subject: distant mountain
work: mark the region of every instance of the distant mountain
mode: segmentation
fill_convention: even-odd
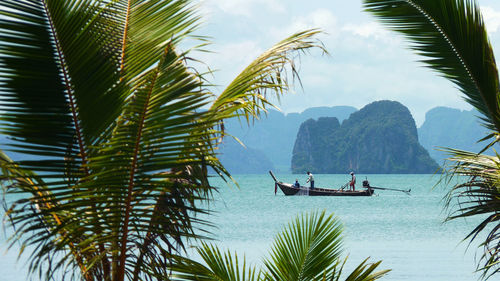
[[[222,153],[219,156],[220,161],[231,174],[249,174],[266,173],[270,170],[274,170],[273,164],[263,152],[259,150],[250,148],[246,148],[232,138],[230,137],[226,137],[221,148]]]
[[[293,151],[292,166],[292,173],[303,173],[308,170],[318,173],[346,173],[352,170],[359,173],[431,173],[437,170],[438,166],[425,149],[419,144],[415,122],[408,109],[398,102],[390,101],[379,101],[370,104],[352,114],[341,125],[337,118],[320,118],[316,121],[312,119],[307,120],[300,127]]]
[[[441,165],[447,156],[444,152],[435,150],[440,147],[444,147],[455,148],[475,152],[479,152],[487,143],[477,143],[477,141],[488,135],[488,130],[480,125],[479,114],[476,110],[472,110],[468,111],[445,107],[436,107],[426,113],[425,121],[418,130],[420,143],[428,150],[431,157],[437,161]]]
[[[286,115],[276,110],[270,110],[268,115],[257,121],[249,127],[244,120],[231,119],[226,122],[225,126],[228,133],[239,138],[249,149],[254,149],[265,154],[272,163],[275,168],[281,171],[290,171],[290,166],[293,148],[297,132],[301,123],[310,118],[329,117],[336,117],[341,120],[348,118],[351,113],[356,111],[356,108],[348,106],[335,106],[333,107],[318,107],[310,108],[301,113],[290,113]],[[240,151],[240,154],[222,149],[225,161],[236,161],[241,158],[245,151]]]
[[[336,106],[334,107],[316,107],[307,109],[301,113],[294,113],[284,114],[275,110],[270,110],[267,117],[265,116],[249,127],[245,122],[241,123],[236,119],[230,120],[225,124],[227,132],[237,137],[245,143],[246,149],[230,138],[226,138],[226,143],[222,148],[220,158],[231,173],[261,173],[271,169],[286,172],[290,171],[290,165],[297,133],[301,124],[307,120],[307,125],[314,137],[320,134],[321,128],[328,128],[329,132],[344,130],[346,126],[356,126],[339,124],[349,117],[351,113],[356,112],[347,124],[359,115],[355,108],[350,106]],[[468,111],[445,107],[436,107],[427,112],[425,121],[418,130],[418,140],[436,162],[441,165],[447,156],[442,152],[435,149],[439,147],[447,147],[476,152],[480,151],[486,144],[476,142],[487,135],[488,130],[480,125],[477,111],[473,110]],[[7,145],[14,143],[3,135],[0,135],[0,149],[4,150],[12,159],[17,160],[39,159],[41,157],[6,151],[13,148]],[[330,155],[316,155],[315,158],[328,163]],[[347,145],[344,139],[334,140],[335,146]],[[311,166],[299,167],[301,173]],[[337,117],[337,122],[330,118],[322,117]],[[345,168],[346,170],[338,171],[344,173],[351,168]],[[374,121],[374,127],[380,122]],[[332,133],[332,138],[339,136]],[[413,118],[408,122],[413,124]],[[303,130],[300,135],[306,134]],[[305,138],[298,141],[306,141]],[[300,163],[308,163],[306,160]],[[317,121],[307,119],[317,119]]]

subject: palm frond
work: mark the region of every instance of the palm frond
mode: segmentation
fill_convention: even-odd
[[[493,139],[480,153],[497,143],[500,130],[499,90],[498,73],[494,56],[478,4],[471,0],[460,1],[456,0],[365,0],[364,5],[366,10],[374,15],[391,28],[405,35],[412,43],[412,47],[418,54],[427,57],[423,62],[457,85],[464,95],[466,101],[476,108],[482,115],[483,124],[493,132],[482,140]],[[447,220],[480,215],[487,215],[486,219],[475,228],[467,237],[473,240],[489,226],[494,225],[483,244],[485,251],[482,257],[485,265],[480,268],[485,276],[491,276],[499,271],[500,246],[498,221],[500,208],[499,185],[499,155],[490,156],[453,149],[445,149],[451,156],[448,160],[452,163],[444,170],[449,179],[462,175],[468,179],[465,183],[455,185],[446,197],[446,205],[451,211]]]
[[[276,237],[271,250],[271,257],[264,260],[265,268],[268,270],[264,272],[265,280],[293,280],[297,281],[304,280],[340,280],[343,268],[347,258],[341,263],[340,255],[342,251],[342,226],[338,218],[332,216],[334,215],[327,216],[325,211],[320,212],[315,212],[297,217],[294,222],[290,224]],[[345,281],[362,281],[375,280],[385,275],[389,270],[375,272],[375,269],[380,265],[381,261],[372,264],[367,263],[367,258],[349,274]]]
[[[478,266],[478,270],[483,270],[483,277],[490,277],[500,272],[500,175],[499,171],[500,165],[500,155],[491,156],[454,149],[448,149],[444,151],[451,155],[449,159],[450,163],[447,169],[449,177],[447,181],[457,176],[465,177],[467,181],[455,185],[448,193],[445,201],[446,206],[450,213],[447,220],[470,217],[481,216],[483,220],[465,237],[471,242],[478,238],[481,233],[486,232],[487,234],[485,240],[480,244],[484,251],[481,257],[483,265]]]
[[[376,280],[382,277],[387,274],[390,270],[384,270],[375,272],[376,268],[380,265],[381,261],[380,261],[373,263],[367,263],[368,259],[369,258],[367,258],[353,270],[351,274],[344,280],[347,281],[371,281]]]
[[[3,132],[17,138],[26,143],[39,144],[45,136],[44,143],[55,143],[60,147],[66,147],[74,142],[72,128],[78,136],[77,141],[81,155],[88,154],[85,145],[91,145],[95,139],[119,114],[118,106],[124,99],[123,92],[118,81],[118,71],[116,63],[108,49],[109,40],[103,34],[111,34],[113,30],[104,30],[102,20],[99,22],[101,8],[97,1],[9,1],[2,2],[5,12],[0,24],[2,31],[2,76],[6,81],[4,88],[10,93],[4,97],[4,106],[8,113],[3,119],[10,126],[5,126]],[[34,146],[32,153],[42,148]]]
[[[201,166],[205,158],[213,158],[212,139],[205,137],[212,127],[212,123],[203,122],[205,112],[195,112],[204,105],[209,96],[200,90],[200,79],[188,72],[181,56],[169,45],[165,50],[157,67],[149,71],[137,80],[137,87],[129,100],[109,142],[103,144],[102,149],[105,153],[92,161],[91,169],[99,172],[97,182],[104,188],[101,192],[110,200],[110,204],[103,204],[102,208],[107,209],[111,219],[104,222],[109,230],[106,240],[115,241],[114,232],[119,233],[120,238],[114,259],[118,260],[119,272],[126,275],[138,270],[126,264],[126,257],[134,252],[134,244],[150,244],[149,252],[155,251],[158,253],[156,262],[174,247],[172,243],[159,243],[173,238],[178,246],[182,246],[181,237],[195,237],[191,221],[201,222],[189,216],[189,212],[202,212],[193,204],[206,197],[206,192],[211,188],[204,179],[205,175],[195,173],[187,168]],[[167,198],[176,199],[170,207],[164,209],[162,213],[155,212]],[[177,221],[176,228],[158,228],[158,224],[171,224]],[[181,192],[182,196],[175,198],[175,192]],[[167,274],[166,267],[163,267],[163,277]],[[138,260],[144,255],[137,252]],[[164,212],[170,208],[172,213]]]
[[[257,271],[255,267],[248,266],[244,257],[242,265],[240,263],[237,254],[232,255],[229,251],[223,253],[218,247],[204,243],[197,249],[197,250],[206,265],[197,262],[192,260],[181,258],[177,262],[172,268],[174,272],[173,276],[173,280],[210,281],[216,281],[220,280],[231,281],[245,281],[260,280],[260,272]]]
[[[44,3],[40,1],[12,1],[8,0],[2,2],[0,7],[4,14],[0,19],[0,58],[2,62],[0,72],[2,82],[1,89],[3,93],[1,98],[2,108],[5,112],[2,116],[2,133],[9,135],[24,142],[25,147],[21,148],[28,153],[35,153],[41,150],[53,152],[47,156],[64,156],[65,149],[73,145],[74,130],[68,104],[65,83],[62,77],[59,61],[54,54],[56,52],[53,40],[54,35],[50,28]]]
[[[217,98],[211,106],[211,110],[227,117],[242,116],[248,121],[259,116],[262,112],[266,112],[266,108],[270,106],[275,107],[268,100],[268,95],[273,94],[278,97],[288,91],[291,85],[290,79],[298,79],[296,62],[297,56],[301,53],[309,51],[312,48],[318,48],[325,53],[327,53],[326,49],[322,46],[321,42],[314,38],[322,31],[314,29],[296,33],[278,43],[262,54],[247,66],[225,89]]]
[[[341,237],[342,227],[338,219],[330,215],[328,217],[324,211],[298,217],[280,234],[276,237],[271,250],[271,257],[264,261],[268,273],[266,273],[267,279],[274,280],[318,280],[322,277],[324,273],[328,274],[326,279],[331,279],[330,275],[338,265],[341,252],[342,242]]]
[[[63,239],[67,238],[68,233],[64,228],[60,228],[63,222],[68,219],[68,213],[57,212],[58,204],[54,199],[43,180],[28,170],[22,168],[10,159],[7,155],[0,151],[0,166],[2,170],[2,175],[0,179],[1,186],[5,188],[3,196],[22,193],[27,193],[32,195],[31,200],[18,200],[6,210],[5,214],[12,226],[16,226],[14,236],[10,239],[13,243],[17,242],[16,237],[24,237],[23,248],[36,240],[37,245],[31,257],[32,261],[30,265],[29,272],[34,273],[38,268],[40,276],[44,275],[47,280],[51,279],[53,274],[64,264],[60,263],[48,269],[44,274],[42,270],[44,263],[51,259],[52,255],[45,253],[50,246],[46,246],[52,241],[45,241],[49,243],[37,243],[40,239],[40,233],[43,237],[50,232],[55,233]],[[74,243],[68,243],[67,245],[71,253],[70,258],[83,274],[86,280],[90,280],[87,274],[88,268],[84,261],[92,256],[85,256]],[[41,210],[50,210],[50,212],[44,212]],[[35,218],[34,220],[26,219],[27,218]],[[4,203],[7,198],[3,197]]]
[[[199,18],[188,0],[154,1],[29,0],[21,1],[4,0],[0,4],[0,90],[5,93],[0,100],[2,112],[0,131],[18,142],[11,147],[13,151],[29,154],[36,159],[16,163],[0,156],[3,183],[8,184],[7,193],[22,193],[22,198],[10,206],[7,212],[16,231],[13,241],[21,240],[23,247],[34,248],[30,260],[30,271],[37,271],[47,280],[67,273],[71,279],[100,280],[166,280],[174,253],[182,252],[186,241],[192,238],[203,238],[210,223],[193,215],[206,212],[198,203],[209,199],[214,188],[208,184],[207,168],[211,167],[222,175],[229,175],[217,158],[215,151],[218,137],[223,134],[216,126],[239,109],[231,95],[251,102],[255,93],[270,89],[277,92],[286,90],[289,84],[280,78],[281,68],[292,61],[293,54],[314,46],[312,37],[317,31],[305,32],[285,41],[252,67],[264,71],[262,79],[253,69],[251,82],[238,81],[207,111],[213,94],[206,91],[202,77],[188,69],[185,54],[177,52],[176,45],[196,28]],[[246,106],[257,109],[264,100],[260,97]],[[250,109],[242,113],[256,117],[261,111]]]
[[[264,260],[265,269],[257,272],[255,267],[247,267],[244,259],[243,266],[239,264],[237,255],[232,256],[229,251],[224,253],[216,246],[203,243],[197,250],[204,264],[185,258],[178,258],[172,267],[174,280],[200,280],[211,281],[222,280],[226,281],[255,280],[287,280],[291,281],[306,280],[339,281],[343,270],[347,257],[342,264],[340,259],[341,245],[341,235],[342,228],[337,218],[326,216],[324,211],[304,215],[295,219],[286,229],[275,238],[274,244],[271,250],[272,257]],[[386,274],[389,270],[374,272],[381,262],[369,263],[367,258],[346,277],[345,281],[370,281],[378,279]]]
[[[49,237],[51,233],[67,238],[67,232],[60,229],[63,219],[69,217],[67,213],[59,212],[57,202],[48,187],[57,192],[71,183],[74,178],[66,182],[62,181],[69,169],[77,176],[82,174],[78,169],[85,161],[85,137],[78,111],[74,102],[76,87],[71,78],[69,72],[72,67],[68,65],[66,59],[72,55],[63,51],[70,37],[74,38],[74,32],[80,31],[94,13],[96,7],[86,1],[2,1],[0,5],[3,15],[0,19],[0,26],[2,37],[0,45],[1,63],[0,76],[4,82],[1,86],[3,94],[1,102],[3,111],[1,128],[2,132],[23,143],[13,145],[15,150],[45,158],[41,161],[25,161],[19,164],[8,162],[1,163],[7,169],[28,172],[4,174],[5,179],[12,181],[18,188],[15,192],[25,192],[31,200],[18,201],[9,211],[13,223],[18,225],[17,234],[27,237],[23,244],[39,243],[32,256],[31,270],[34,271],[54,254],[47,254],[47,250],[55,245],[50,239],[41,242],[43,238]],[[82,267],[84,254],[79,254],[72,257],[74,267]],[[72,13],[77,3],[82,5],[80,11],[85,12],[81,18]],[[66,245],[76,254],[74,240]],[[80,155],[66,161],[67,154]],[[60,20],[69,19],[70,24],[62,25]],[[32,171],[43,173],[43,180]],[[46,275],[49,279],[53,271],[49,268]],[[80,39],[79,43],[87,43]]]
[[[166,48],[168,44],[176,45],[187,36],[191,35],[198,26],[200,18],[197,14],[192,1],[184,0],[154,0],[124,1],[119,1],[121,8],[118,12],[122,17],[121,22],[123,37],[121,49],[121,71],[124,79],[130,81],[156,65],[160,59],[162,51]]]
[[[479,7],[475,1],[470,0],[364,0],[365,10],[374,15],[390,28],[405,35],[412,44],[411,47],[416,53],[426,57],[423,61],[427,66],[436,71],[456,85],[464,95],[465,100],[473,106],[483,115],[482,120],[487,127],[492,130],[500,131],[500,113],[498,99],[499,88],[498,73],[494,56]]]

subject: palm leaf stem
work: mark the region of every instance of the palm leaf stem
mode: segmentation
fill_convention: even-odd
[[[493,105],[487,102],[485,95],[481,87],[475,78],[472,74],[471,69],[455,45],[450,37],[447,33],[431,15],[421,6],[417,4],[411,0],[404,0],[411,6],[417,10],[425,17],[429,20],[429,21],[444,38],[446,42],[450,47],[459,60],[472,83],[476,88],[484,102],[488,111],[488,116],[496,116],[497,110],[496,105]],[[500,131],[500,121],[496,118],[491,118],[491,121],[493,121],[498,131]]]
[[[45,14],[46,13],[50,30],[53,36],[54,43],[59,61],[61,71],[64,79],[73,121],[75,128],[76,136],[79,148],[83,167],[86,174],[88,177],[89,173],[86,163],[87,163],[85,147],[84,141],[82,135],[81,129],[78,120],[78,116],[76,107],[75,102],[75,98],[71,88],[71,84],[62,49],[58,38],[56,29],[49,10],[47,3],[47,1],[43,1],[43,6]],[[81,257],[78,255],[76,255],[77,262],[82,269],[84,273],[84,278],[88,281],[92,281],[93,279],[82,263]],[[105,276],[109,276],[109,266],[108,268],[109,263],[105,257],[103,261]],[[104,245],[101,243],[99,243],[99,248],[101,252],[104,252]],[[57,221],[59,225],[61,222],[58,218]]]
[[[85,144],[82,133],[82,130],[79,123],[77,110],[75,102],[75,97],[72,90],[71,83],[65,61],[65,58],[57,35],[57,31],[53,22],[49,9],[47,5],[47,1],[43,1],[43,5],[48,21],[51,33],[52,33],[55,47],[60,64],[60,68],[62,72],[65,82],[66,90],[68,97],[73,122],[75,127],[75,131],[83,167],[86,176],[89,176],[90,174],[87,164],[87,154],[85,148]],[[104,255],[102,261],[104,276],[105,280],[110,280],[110,264],[106,256]],[[105,246],[100,242],[98,245],[99,249],[99,255],[105,253]],[[88,274],[87,270],[84,270],[86,280],[92,280],[92,277]],[[98,234],[102,232],[101,227],[97,227]],[[95,208],[94,204],[91,204],[91,207]]]
[[[47,1],[43,1],[44,12],[46,13],[51,33],[53,37],[54,43],[56,49],[61,71],[64,79],[70,105],[72,117],[75,128],[78,143],[83,166],[85,167],[87,162],[86,157],[85,147],[80,126],[79,125],[77,111],[75,104],[75,98],[71,86],[71,82],[69,78],[69,74],[65,62],[65,60],[57,34],[50,12],[47,5]],[[89,175],[88,170],[86,170],[86,174]]]
[[[140,248],[140,251],[139,256],[136,263],[135,262],[135,267],[134,271],[132,275],[132,281],[138,281],[142,263],[143,263],[147,250],[152,243],[153,241],[153,235],[158,237],[158,234],[150,230],[153,229],[154,219],[150,220],[150,225],[149,229],[150,229],[147,233]],[[153,218],[157,216],[161,215],[161,209],[160,205],[164,195],[167,193],[165,192],[161,192],[158,197],[157,201],[154,208],[154,213],[152,216]]]
[[[125,272],[125,267],[127,246],[128,230],[131,209],[132,193],[135,181],[134,180],[137,167],[141,140],[148,107],[153,90],[157,79],[159,74],[159,69],[157,67],[152,78],[151,84],[146,97],[141,113],[133,154],[133,158],[131,163],[128,187],[127,196],[125,204],[125,213],[121,243],[121,250],[119,261],[119,265],[118,272],[115,279],[116,281],[120,281],[124,280]],[[169,47],[167,47],[164,52],[162,59],[163,60],[169,51]],[[161,62],[157,65],[162,65],[162,60]]]
[[[127,36],[128,30],[130,13],[131,9],[131,0],[128,0],[127,4],[127,8],[124,26],[122,42],[121,56],[120,59],[120,73],[122,72],[124,68],[125,52]],[[120,78],[123,79],[123,78],[124,77]]]

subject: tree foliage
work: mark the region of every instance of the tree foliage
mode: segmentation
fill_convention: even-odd
[[[209,185],[207,171],[210,167],[226,180],[231,177],[217,159],[217,147],[224,134],[223,121],[228,118],[240,117],[249,121],[263,113],[271,105],[267,96],[286,94],[296,74],[294,59],[311,48],[324,48],[315,38],[319,30],[308,30],[297,33],[280,42],[260,56],[239,74],[221,94],[213,93],[205,75],[190,66],[193,51],[181,51],[180,43],[198,44],[193,50],[200,50],[208,43],[205,37],[194,34],[200,22],[194,3],[187,0],[1,0],[0,6],[0,106],[3,112],[0,119],[0,132],[15,141],[7,150],[29,155],[30,160],[14,161],[1,153],[2,180],[7,197],[14,193],[20,199],[9,205],[5,213],[15,230],[11,243],[21,242],[22,247],[33,249],[30,259],[30,273],[37,273],[46,280],[66,278],[88,280],[167,280],[174,253],[182,252],[188,239],[203,237],[211,223],[199,219],[195,214],[206,212],[198,203],[209,198],[215,188]]]
[[[368,263],[366,259],[360,264],[347,276],[343,276],[342,272],[347,259],[341,259],[342,247],[342,226],[337,218],[327,214],[323,211],[310,213],[299,216],[280,233],[276,236],[270,252],[270,257],[263,259],[263,269],[247,265],[246,260],[241,264],[236,253],[232,256],[231,252],[222,252],[217,246],[204,243],[198,248],[198,252],[205,264],[189,260],[181,261],[173,266],[174,274],[174,280],[185,281],[210,281],[223,280],[230,281],[273,280],[306,281],[313,280],[336,281],[340,280],[353,281],[369,281],[378,279],[385,275],[390,270],[375,271],[382,261]]]

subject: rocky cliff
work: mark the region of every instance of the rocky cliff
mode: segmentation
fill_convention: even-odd
[[[336,106],[332,107],[316,107],[307,109],[301,113],[294,113],[284,114],[275,110],[269,110],[268,115],[263,117],[250,126],[246,126],[245,121],[240,121],[234,118],[227,121],[225,125],[228,134],[238,137],[245,145],[249,149],[241,149],[237,150],[231,144],[227,150],[225,146],[221,150],[223,157],[223,164],[234,163],[235,169],[242,173],[254,171],[261,168],[251,166],[255,164],[262,166],[252,159],[259,154],[265,154],[277,171],[289,172],[292,153],[296,135],[301,123],[311,118],[328,117],[334,116],[342,120],[348,118],[350,114],[356,111],[356,108],[348,106]],[[249,159],[248,165],[241,162],[241,157]],[[262,153],[254,153],[252,149],[260,152]],[[235,167],[237,163],[241,163],[239,167]]]
[[[438,168],[436,162],[431,158],[426,150],[418,142],[417,131],[414,120],[407,108],[398,102],[390,101],[380,101],[369,104],[353,114],[341,124],[336,118],[320,118],[316,121],[311,118],[301,125],[298,133],[293,151],[292,164],[292,172],[297,173],[303,173],[307,170],[318,173],[346,173],[352,170],[358,173],[434,173]]]

